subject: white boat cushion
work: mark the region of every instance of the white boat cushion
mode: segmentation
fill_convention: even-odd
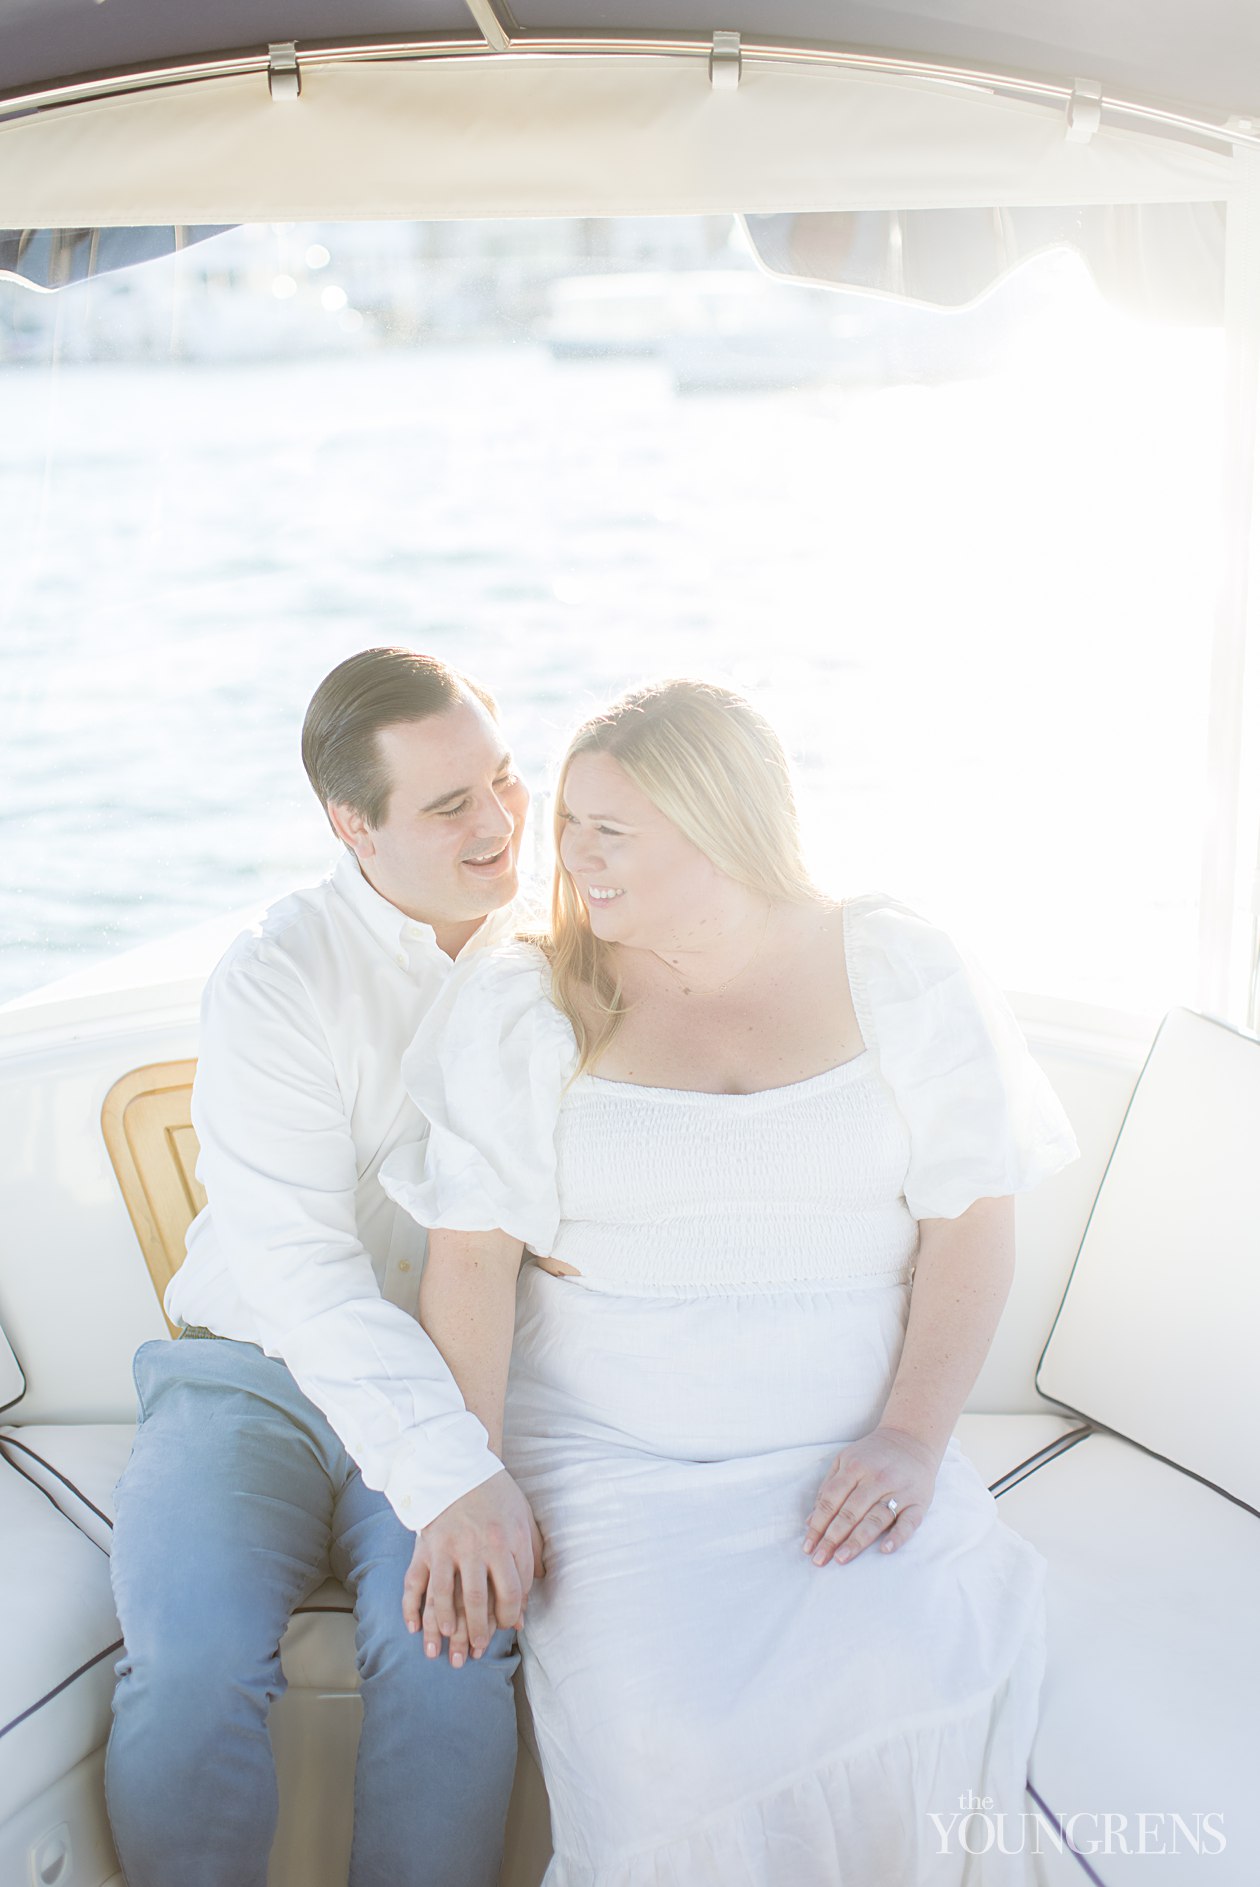
[[[1054,1815],[1083,1815],[1075,1830],[1078,1848],[1104,1835],[1093,1815],[1126,1816],[1129,1846],[1138,1846],[1138,1814],[1152,1815],[1146,1854],[1100,1851],[1086,1857],[1108,1887],[1178,1887],[1202,1879],[1217,1887],[1253,1887],[1260,1878],[1260,1820],[1254,1803],[1260,1656],[1255,1600],[1260,1588],[1260,1526],[1254,1513],[1191,1476],[1114,1435],[1098,1431],[1052,1458],[1000,1496],[1000,1516],[1044,1554],[1048,1562],[1048,1656],[1029,1781]],[[1170,1822],[1174,1811],[1202,1835],[1201,1856]],[[1227,1845],[1217,1854],[1212,1827],[1222,1828]]]
[[[1132,1097],[1035,1378],[1039,1390],[1260,1510],[1260,1398],[1254,1365],[1256,1329],[1260,1326],[1260,1265],[1256,1261],[1256,1149],[1260,1142],[1260,1040],[1187,1009],[1172,1009],[1162,1023]]]
[[[6,1426],[0,1429],[0,1452],[16,1468],[40,1486],[75,1525],[108,1554],[111,1547],[114,1489],[126,1462],[134,1434],[133,1424],[56,1425]]]
[[[55,1507],[46,1494],[7,1461],[0,1461],[0,1536],[7,1542],[0,1569],[0,1825],[102,1744],[108,1733],[115,1661],[122,1647],[110,1589],[108,1557]]]
[[[962,1449],[977,1468],[985,1482],[993,1491],[1023,1472],[1027,1472],[1051,1452],[1064,1445],[1069,1437],[1078,1437],[1089,1432],[1089,1425],[1076,1415],[1013,1413],[963,1412],[953,1432]]]
[[[130,1450],[134,1429],[130,1424],[0,1426],[0,1452],[8,1452],[89,1537],[109,1551],[114,1509],[113,1494]],[[1047,1411],[1043,1414],[964,1412],[955,1429],[956,1439],[992,1488],[1036,1462],[1069,1438],[1088,1432],[1088,1424],[1078,1416]],[[307,1600],[302,1611],[313,1614],[352,1609],[350,1597],[338,1582],[330,1580]]]
[[[2,1326],[0,1326],[0,1410],[7,1409],[22,1398],[26,1388],[25,1377],[16,1355]]]
[[[128,1424],[38,1425],[0,1428],[0,1452],[38,1483],[68,1518],[105,1551],[109,1550],[115,1487],[128,1458],[134,1427]],[[282,1668],[290,1686],[342,1693],[357,1689],[351,1597],[341,1583],[329,1578],[296,1611],[281,1643]],[[1042,1415],[965,1414],[956,1429],[962,1447],[993,1486],[1082,1426],[1077,1418],[1049,1413]]]
[[[355,1658],[355,1635],[351,1596],[339,1581],[329,1578],[296,1609],[281,1642],[281,1666],[289,1686],[329,1693],[356,1692],[359,1680]]]
[[[129,1454],[135,1428],[129,1424],[0,1427],[0,1454],[37,1483],[64,1514],[107,1554],[110,1546],[114,1509],[113,1494]],[[329,1578],[299,1606],[281,1643],[281,1665],[289,1685],[334,1692],[358,1689],[351,1596],[340,1582]]]
[[[1134,1846],[1139,1813],[1157,1814],[1156,1841],[1181,1844],[1170,1856],[1113,1852],[1090,1860],[1110,1887],[1180,1887],[1198,1860],[1169,1819],[1177,1811],[1211,1854],[1213,1826],[1224,1828],[1226,1847],[1211,1857],[1213,1887],[1253,1887],[1260,1874],[1260,1831],[1248,1793],[1260,1670],[1260,1642],[1251,1625],[1260,1577],[1260,1538],[1254,1514],[1179,1470],[1109,1433],[1088,1434],[1069,1416],[964,1414],[955,1433],[999,1497],[1003,1517],[1043,1552],[1049,1563],[1049,1658],[1030,1779],[1051,1817],[1078,1814],[1076,1845],[1102,1837],[1098,1814],[1124,1816]],[[103,1552],[52,1506],[53,1502],[106,1530],[132,1431],[124,1425],[0,1429],[0,1515],[25,1544],[5,1616],[21,1624],[20,1657],[4,1657],[3,1723],[37,1706],[0,1744],[1,1814],[105,1739],[117,1633]],[[354,1689],[353,1622],[345,1588],[330,1580],[295,1615],[281,1647],[286,1676],[296,1687],[332,1691]],[[43,1476],[48,1495],[20,1476],[13,1463]]]

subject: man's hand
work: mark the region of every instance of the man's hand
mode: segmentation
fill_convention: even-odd
[[[531,1582],[545,1573],[541,1535],[525,1497],[505,1468],[445,1509],[421,1531],[404,1584],[403,1613],[409,1632],[424,1631],[426,1657],[438,1657],[442,1638],[448,1638],[451,1666],[462,1666],[470,1648],[473,1658],[482,1656],[494,1629],[522,1625]]]

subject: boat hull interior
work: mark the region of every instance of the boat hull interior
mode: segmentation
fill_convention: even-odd
[[[1210,1877],[1221,1887],[1249,1887],[1260,1868],[1260,1831],[1250,1805],[1249,1722],[1260,1675],[1260,1646],[1246,1628],[1260,1574],[1259,1499],[1245,1349],[1260,1310],[1246,1150],[1260,1135],[1260,1041],[1186,1009],[1171,1010],[1146,1050],[1134,1039],[1074,1048],[1028,1035],[1071,1115],[1084,1157],[1017,1204],[1018,1276],[995,1342],[956,1434],[1013,1525],[1044,1553],[1050,1566],[1048,1667],[1026,1807],[1041,1828],[1046,1882],[1077,1881],[1100,1815],[1177,1814],[1208,1853],[1223,1828]],[[0,1441],[0,1514],[24,1551],[9,1561],[0,1728],[0,1879],[100,1887],[116,1875],[101,1780],[119,1635],[107,1576],[112,1491],[129,1449],[135,1402],[128,1361],[140,1343],[169,1335],[157,1292],[102,1131],[102,1111],[118,1080],[140,1066],[194,1061],[198,1026],[185,986],[164,1014],[150,992],[9,1012],[0,1046],[0,1130],[23,1155],[4,1176],[0,1302],[15,1363]],[[299,1608],[282,1643],[287,1688],[271,1725],[281,1787],[281,1819],[271,1863],[270,1887],[345,1887],[358,1711],[349,1596],[331,1581]],[[548,1808],[519,1690],[520,1751],[502,1879],[506,1887],[537,1887],[549,1856]],[[1187,1881],[1182,1858],[1107,1854],[1104,1882]],[[1074,1844],[1057,1820],[1076,1815]],[[1193,1721],[1195,1738],[1170,1734]]]

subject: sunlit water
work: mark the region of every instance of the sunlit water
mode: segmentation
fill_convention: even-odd
[[[0,372],[0,501],[6,578],[0,616],[5,858],[0,997],[21,993],[86,961],[247,903],[327,867],[332,846],[298,762],[298,731],[309,692],[337,659],[372,642],[407,641],[467,668],[498,692],[525,771],[540,789],[572,723],[610,694],[649,675],[690,671],[736,680],[767,707],[796,758],[811,848],[823,879],[840,894],[884,888],[966,937],[1010,987],[1157,1013],[1194,995],[1209,643],[1218,564],[1220,361],[1214,336],[1138,327],[1083,292],[1027,331],[1001,372],[953,384],[678,395],[659,361],[557,363],[532,343],[250,366],[9,368]]]

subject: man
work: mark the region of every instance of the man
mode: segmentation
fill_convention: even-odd
[[[514,1630],[541,1562],[537,1526],[416,1315],[424,1233],[387,1197],[376,1176],[386,1154],[425,1131],[401,1084],[400,1057],[456,958],[510,934],[527,790],[514,771],[490,696],[439,662],[407,650],[383,647],[347,659],[315,691],[302,731],[305,768],[345,851],[324,883],[281,900],[231,946],[206,985],[193,1113],[208,1204],[190,1229],[186,1259],[166,1297],[180,1340],[144,1344],[135,1359],[141,1425],[118,1491],[112,1579],[124,1635],[106,1777],[111,1820],[128,1887],[264,1887],[278,1804],[266,1713],[284,1685],[277,1648],[291,1611],[332,1569],[354,1595],[364,1720],[356,1778],[350,1887],[491,1887],[499,1870],[516,1751]],[[443,1657],[403,1620],[404,1581],[414,1595],[435,1564],[467,1571],[468,1600]]]

